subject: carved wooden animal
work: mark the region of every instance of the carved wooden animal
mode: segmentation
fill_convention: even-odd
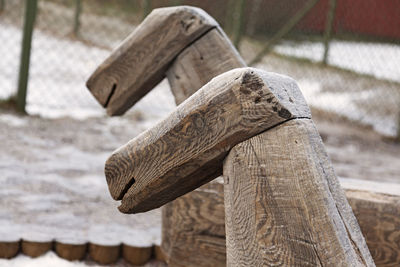
[[[230,71],[215,78],[180,105],[174,113],[154,127],[134,139],[113,153],[106,163],[106,175],[110,191],[122,198],[121,212],[142,212],[159,206],[202,185],[219,175],[223,166],[224,180],[227,244],[227,266],[298,265],[307,264],[329,266],[375,266],[356,220],[332,169],[317,131],[310,118],[309,110],[295,82],[289,78],[249,68]]]

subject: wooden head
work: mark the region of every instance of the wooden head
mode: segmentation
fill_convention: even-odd
[[[240,68],[225,73],[213,79],[180,105],[169,117],[152,128],[141,134],[113,153],[106,163],[105,170],[106,177],[110,192],[114,199],[122,201],[120,211],[127,213],[143,212],[160,206],[202,185],[222,174],[222,167],[224,158],[233,146],[285,121],[295,118],[311,118],[310,111],[295,81],[288,77],[251,68]]]
[[[155,9],[149,15],[136,29],[96,70],[91,76],[87,82],[87,87],[102,106],[106,108],[109,115],[121,115],[146,94],[165,77],[165,73],[169,66],[179,53],[197,39],[212,29],[218,27],[217,22],[210,16],[202,10],[198,8],[186,6],[172,7]]]

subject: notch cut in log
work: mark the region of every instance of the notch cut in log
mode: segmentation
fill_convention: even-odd
[[[172,62],[179,53],[201,36],[212,29],[218,27],[217,22],[201,9],[187,6],[181,6],[179,7],[172,7],[155,9],[150,14],[122,44],[101,64],[91,76],[87,82],[87,86],[91,92],[102,106],[106,108],[109,115],[121,115],[146,94],[165,77],[165,73]]]
[[[192,190],[222,174],[222,161],[233,146],[249,138],[283,122],[295,118],[310,118],[310,111],[297,85],[291,78],[250,68],[243,68],[230,71],[219,76],[203,87],[178,107],[168,118],[149,130],[140,135],[113,153],[106,163],[105,170],[108,185],[112,196],[116,199],[123,199],[119,210],[126,213],[144,212],[160,206]]]

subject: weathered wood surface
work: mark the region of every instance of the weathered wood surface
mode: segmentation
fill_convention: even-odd
[[[18,253],[20,249],[20,241],[10,241],[8,242],[0,241],[0,259],[9,259],[15,257]]]
[[[357,222],[335,175],[317,130],[310,119],[293,119],[237,145],[231,150],[224,163],[224,191],[226,218],[227,266],[375,266]]]
[[[64,243],[56,241],[55,244],[55,251],[59,257],[71,261],[83,260],[85,258],[87,251],[87,247],[88,247],[86,243],[78,244],[74,244]]]
[[[225,233],[224,208],[223,195],[223,183],[213,181],[167,204],[163,207],[162,214],[162,235],[163,239],[162,248],[165,254],[169,266],[225,266],[226,258]]]
[[[400,266],[400,189],[396,195],[391,195],[383,193],[376,193],[372,187],[370,191],[349,189],[345,191],[348,200],[359,223],[362,233],[363,233],[372,256],[377,266]]]
[[[111,195],[116,199],[122,199],[120,211],[126,213],[132,213],[143,212],[160,206],[182,195],[219,176],[222,170],[222,162],[230,148],[242,141],[282,122],[297,117],[310,117],[310,112],[300,91],[293,80],[285,76],[266,72],[251,68],[243,68],[230,71],[215,78],[183,103],[166,119],[121,147],[110,156],[106,163],[105,172]]]
[[[46,253],[51,250],[52,250],[53,242],[49,241],[50,242],[38,242],[32,241],[22,240],[21,245],[21,249],[22,253],[33,258],[38,257]]]
[[[177,106],[189,97],[213,78],[235,68],[246,67],[244,60],[242,59],[225,34],[220,28],[215,28],[210,31],[197,40],[180,53],[167,72],[167,77]]]
[[[171,212],[166,216],[163,209],[163,242],[162,247],[172,266],[197,266],[208,265],[203,261],[205,253],[212,256],[213,266],[226,266],[225,226],[224,215],[225,215],[223,194],[223,186],[219,183],[214,183],[215,180],[165,205],[164,207],[172,206]],[[350,179],[340,179],[341,186],[345,189],[345,194],[359,224],[376,266],[400,266],[400,244],[399,240],[400,232],[400,185]],[[206,240],[208,234],[215,242],[207,242],[207,248],[202,247],[199,242],[191,242],[197,239],[197,234]],[[190,208],[192,212],[187,212],[183,207]],[[201,204],[205,208],[199,208]],[[194,238],[188,238],[191,234]],[[207,220],[203,217],[212,218]],[[189,228],[192,224],[194,229]]]
[[[155,259],[159,261],[166,262],[166,259],[165,254],[161,249],[160,245],[154,245],[153,250],[153,255]]]
[[[225,244],[225,229],[223,199],[223,185],[215,180],[163,206],[162,229],[162,242],[161,247],[170,266],[225,266],[226,259]],[[216,76],[235,68],[245,67],[244,61],[221,29],[217,28],[208,32],[180,53],[166,73],[177,106]],[[204,261],[205,257],[209,260]]]
[[[218,26],[215,20],[201,9],[187,6],[154,9],[149,15],[136,29],[96,70],[92,75],[87,82],[87,86],[91,92],[102,106],[106,107],[108,115],[118,115],[122,114],[141,98],[164,78],[166,70],[174,59],[182,50],[208,31]]]
[[[117,262],[120,256],[121,249],[121,245],[111,246],[99,245],[90,243],[89,246],[89,254],[92,259],[96,262],[104,265],[107,264],[111,264]]]
[[[130,263],[134,265],[143,265],[148,262],[151,258],[153,250],[153,246],[145,247],[140,247],[123,244],[122,247],[122,255],[125,260]]]

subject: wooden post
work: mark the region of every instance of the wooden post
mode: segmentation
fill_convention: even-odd
[[[336,7],[337,3],[337,0],[330,0],[329,3],[329,9],[327,15],[325,27],[324,38],[324,53],[322,62],[326,65],[328,62],[329,47],[331,38],[331,36],[335,14]]]
[[[81,0],[75,0],[75,4],[74,21],[73,32],[76,37],[79,35],[80,24],[80,17],[82,9],[82,5]]]
[[[375,266],[354,216],[335,175],[316,128],[310,119],[293,119],[237,145],[232,149],[224,163],[226,227],[227,243],[227,266],[301,266],[305,265],[320,266]]]
[[[17,103],[17,109],[21,112],[25,113],[26,99],[28,83],[29,73],[30,56],[31,52],[31,46],[33,30],[35,20],[37,11],[37,0],[25,0],[25,12],[24,25],[22,45],[20,61],[20,65],[18,82]]]

